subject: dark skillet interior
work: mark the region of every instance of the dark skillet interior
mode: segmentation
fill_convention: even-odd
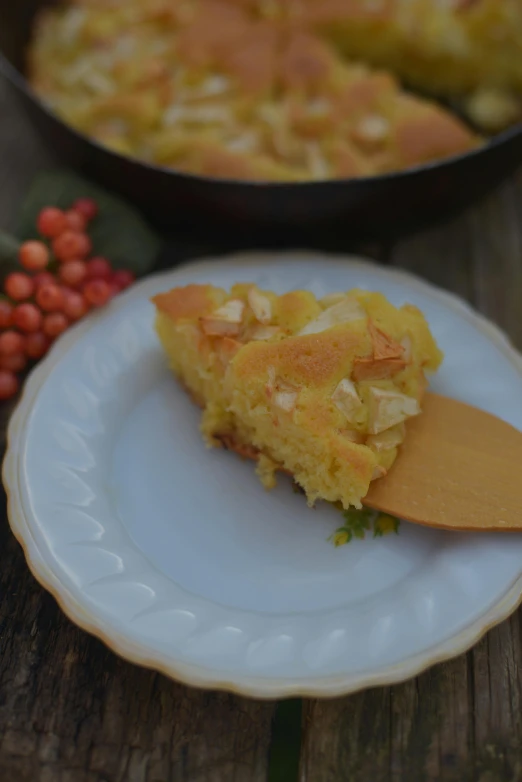
[[[323,235],[342,233],[348,241],[395,236],[423,227],[458,212],[486,194],[522,163],[522,126],[499,136],[484,148],[463,156],[406,172],[373,178],[292,184],[262,184],[212,180],[158,168],[110,152],[70,129],[41,106],[21,75],[24,70],[24,54],[30,35],[32,20],[37,9],[49,4],[49,0],[19,0],[14,2],[0,2],[0,64],[26,111],[60,162],[73,166],[95,180],[133,201],[158,225],[173,230],[184,228],[197,229],[200,235],[215,231],[251,238],[255,243],[265,245],[283,241],[303,245],[319,230]]]

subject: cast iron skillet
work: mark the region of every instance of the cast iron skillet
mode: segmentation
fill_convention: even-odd
[[[28,114],[59,160],[74,167],[134,202],[156,223],[168,228],[191,224],[201,232],[215,225],[237,232],[254,229],[257,236],[267,236],[281,228],[291,229],[294,237],[306,236],[310,229],[330,227],[332,231],[341,230],[354,239],[398,235],[421,227],[458,212],[486,194],[522,163],[522,126],[518,126],[498,136],[485,147],[464,155],[404,172],[362,179],[282,184],[219,181],[160,168],[110,152],[69,128],[42,106],[23,77],[25,48],[29,39],[34,12],[50,0],[16,0],[8,3],[0,1],[0,69],[12,85]]]

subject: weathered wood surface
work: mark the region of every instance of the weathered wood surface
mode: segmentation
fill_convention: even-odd
[[[468,654],[434,668],[415,680],[390,688],[369,691],[332,702],[312,702],[305,705],[300,782],[486,782],[519,782],[522,778],[522,629],[520,611],[508,621],[493,630]],[[522,349],[522,176],[518,174],[488,201],[450,224],[402,242],[392,250],[391,261],[463,296],[508,332],[517,346]]]
[[[74,627],[29,574],[20,549],[8,529],[3,498],[0,513],[0,782],[260,782],[266,779],[274,704],[191,690],[120,660],[100,643]],[[409,682],[332,701],[304,703],[299,782],[517,782],[522,779],[522,631],[519,614],[492,631],[471,653],[438,667]],[[450,224],[390,246],[374,246],[372,252],[464,296],[510,333],[517,346],[522,347],[522,178],[519,174],[486,202]],[[31,129],[0,84],[0,228],[8,224],[32,174],[49,161]],[[178,258],[213,250],[197,242],[172,248]],[[0,427],[3,436],[8,410],[3,410]]]
[[[81,632],[65,618],[52,598],[41,589],[29,573],[21,551],[8,528],[3,492],[0,505],[0,782],[265,782],[273,704],[256,702],[229,695],[193,691],[155,673],[132,666],[116,657],[96,640]],[[34,133],[18,111],[0,81],[0,228],[8,226],[26,187],[37,170],[50,162]],[[8,412],[4,409],[0,424],[0,432],[3,439]],[[181,255],[198,253],[198,244],[179,251]]]

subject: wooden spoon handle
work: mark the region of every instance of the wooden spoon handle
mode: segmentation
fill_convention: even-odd
[[[387,476],[372,483],[370,490],[363,502],[368,507],[389,513],[411,522],[447,529],[464,530],[522,530],[522,433],[513,427],[494,416],[458,401],[434,394],[427,394],[423,404],[423,414],[408,421],[406,438],[395,463]]]

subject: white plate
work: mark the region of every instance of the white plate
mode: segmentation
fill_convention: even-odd
[[[356,286],[381,291],[397,305],[409,300],[423,310],[446,357],[433,389],[484,408],[522,429],[522,361],[499,332],[460,301],[404,273],[367,263],[296,252],[198,263],[145,280],[102,313],[68,333],[32,375],[10,427],[4,479],[8,491],[10,522],[36,577],[54,594],[68,615],[123,656],[195,685],[228,689],[255,696],[336,695],[366,686],[396,682],[469,647],[488,629],[516,608],[522,592],[522,536],[445,533],[402,523],[399,535],[353,542],[336,550],[326,538],[343,522],[339,512],[323,504],[312,512],[284,479],[273,493],[264,492],[250,464],[227,452],[205,449],[198,431],[199,412],[171,377],[153,332],[150,296],[171,286],[203,280],[227,287],[243,279],[277,291],[305,287],[319,295]]]

